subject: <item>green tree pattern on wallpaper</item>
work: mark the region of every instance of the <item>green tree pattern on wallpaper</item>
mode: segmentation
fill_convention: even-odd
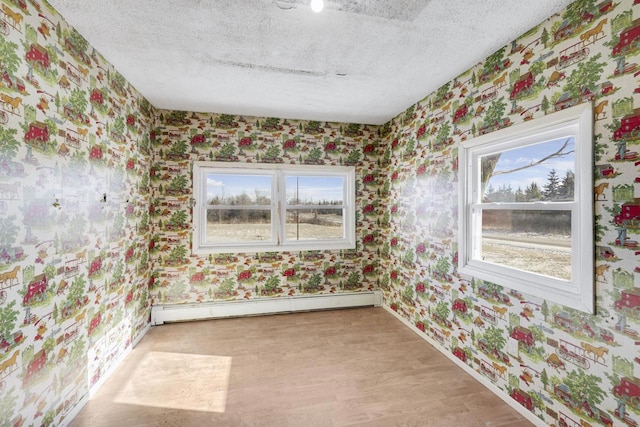
[[[18,314],[19,313],[16,309],[16,301],[12,301],[0,309],[0,336],[4,340],[9,341],[11,338],[11,334],[15,326]]]
[[[584,63],[578,64],[576,69],[572,71],[567,80],[567,85],[563,88],[574,98],[580,98],[584,91],[588,90],[595,93],[596,88],[596,84],[601,78],[606,62],[601,62],[599,61],[602,55],[599,53],[590,58]]]
[[[17,219],[15,215],[4,218],[0,225],[0,242],[3,242],[0,245],[0,249],[8,250],[16,243],[17,236],[19,229],[16,223]]]
[[[5,71],[11,76],[15,75],[18,69],[21,64],[21,60],[17,53],[18,49],[18,45],[10,40],[3,37],[0,40],[0,68]]]
[[[568,373],[564,381],[574,399],[578,402],[587,402],[591,407],[595,407],[602,402],[606,394],[606,393],[600,386],[601,379],[594,375],[587,374],[583,371],[574,370]]]
[[[17,133],[17,129],[8,128],[0,128],[0,158],[3,158],[7,160],[11,159],[15,157],[20,147],[20,144],[16,138]]]
[[[88,103],[87,95],[85,91],[78,88],[74,88],[71,93],[69,98],[69,102],[72,110],[76,115],[85,111]]]

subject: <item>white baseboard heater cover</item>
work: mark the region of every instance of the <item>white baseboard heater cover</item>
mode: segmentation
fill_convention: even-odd
[[[170,322],[211,319],[218,318],[255,315],[342,308],[370,306],[382,306],[382,295],[380,291],[369,291],[365,292],[345,293],[273,298],[265,298],[246,300],[211,302],[192,304],[157,305],[152,307],[151,314],[151,325],[155,326]]]

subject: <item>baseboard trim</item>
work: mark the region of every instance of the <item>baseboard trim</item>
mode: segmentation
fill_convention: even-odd
[[[354,307],[373,306],[378,307],[382,305],[382,295],[380,291],[310,295],[287,297],[265,298],[246,300],[212,302],[191,304],[156,305],[151,308],[151,325],[155,326],[170,322],[212,319],[218,318],[270,314]]]
[[[133,339],[131,347],[131,350],[137,346],[142,339],[149,331],[151,327],[151,323],[147,323],[142,329],[138,335]]]
[[[151,325],[147,324],[133,340],[131,345],[124,351],[104,374],[100,378],[94,385],[90,387],[89,394],[89,398],[93,397],[95,394],[101,387],[104,383],[114,372],[120,365],[123,361],[135,347],[150,329]]]
[[[409,322],[399,314],[391,309],[389,306],[383,304],[382,307],[387,311],[393,315],[405,325],[423,339],[443,354],[488,389],[494,394],[532,423],[537,426],[542,427],[548,427],[548,425],[525,408],[519,404],[490,381],[460,360],[436,341],[432,339],[414,325]]]
[[[90,387],[89,392],[76,404],[62,421],[61,426],[63,427],[67,427],[88,403],[91,397],[93,397],[104,383],[114,372],[120,365],[125,358],[137,345],[144,336],[150,330],[151,324],[147,324],[133,340],[131,345],[122,353],[108,371],[105,372],[97,383]]]
[[[89,396],[85,395],[71,410],[64,418],[61,423],[61,427],[68,427],[70,424],[80,412],[89,402]]]

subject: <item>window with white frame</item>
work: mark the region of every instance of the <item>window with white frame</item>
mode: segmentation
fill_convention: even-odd
[[[338,249],[351,249],[355,247],[355,171],[354,167],[332,166],[299,165],[245,164],[214,162],[194,162],[193,178],[195,206],[193,212],[193,252],[197,254],[228,252],[252,252]]]
[[[509,128],[503,129],[462,143],[460,152],[459,207],[459,272],[586,312],[594,313],[593,182],[593,118],[591,105],[584,104]]]

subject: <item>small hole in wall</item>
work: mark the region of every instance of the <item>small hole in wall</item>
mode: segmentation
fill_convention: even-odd
[[[101,196],[100,202],[105,203],[106,203],[107,199],[107,197],[106,193],[103,193],[102,198]]]

